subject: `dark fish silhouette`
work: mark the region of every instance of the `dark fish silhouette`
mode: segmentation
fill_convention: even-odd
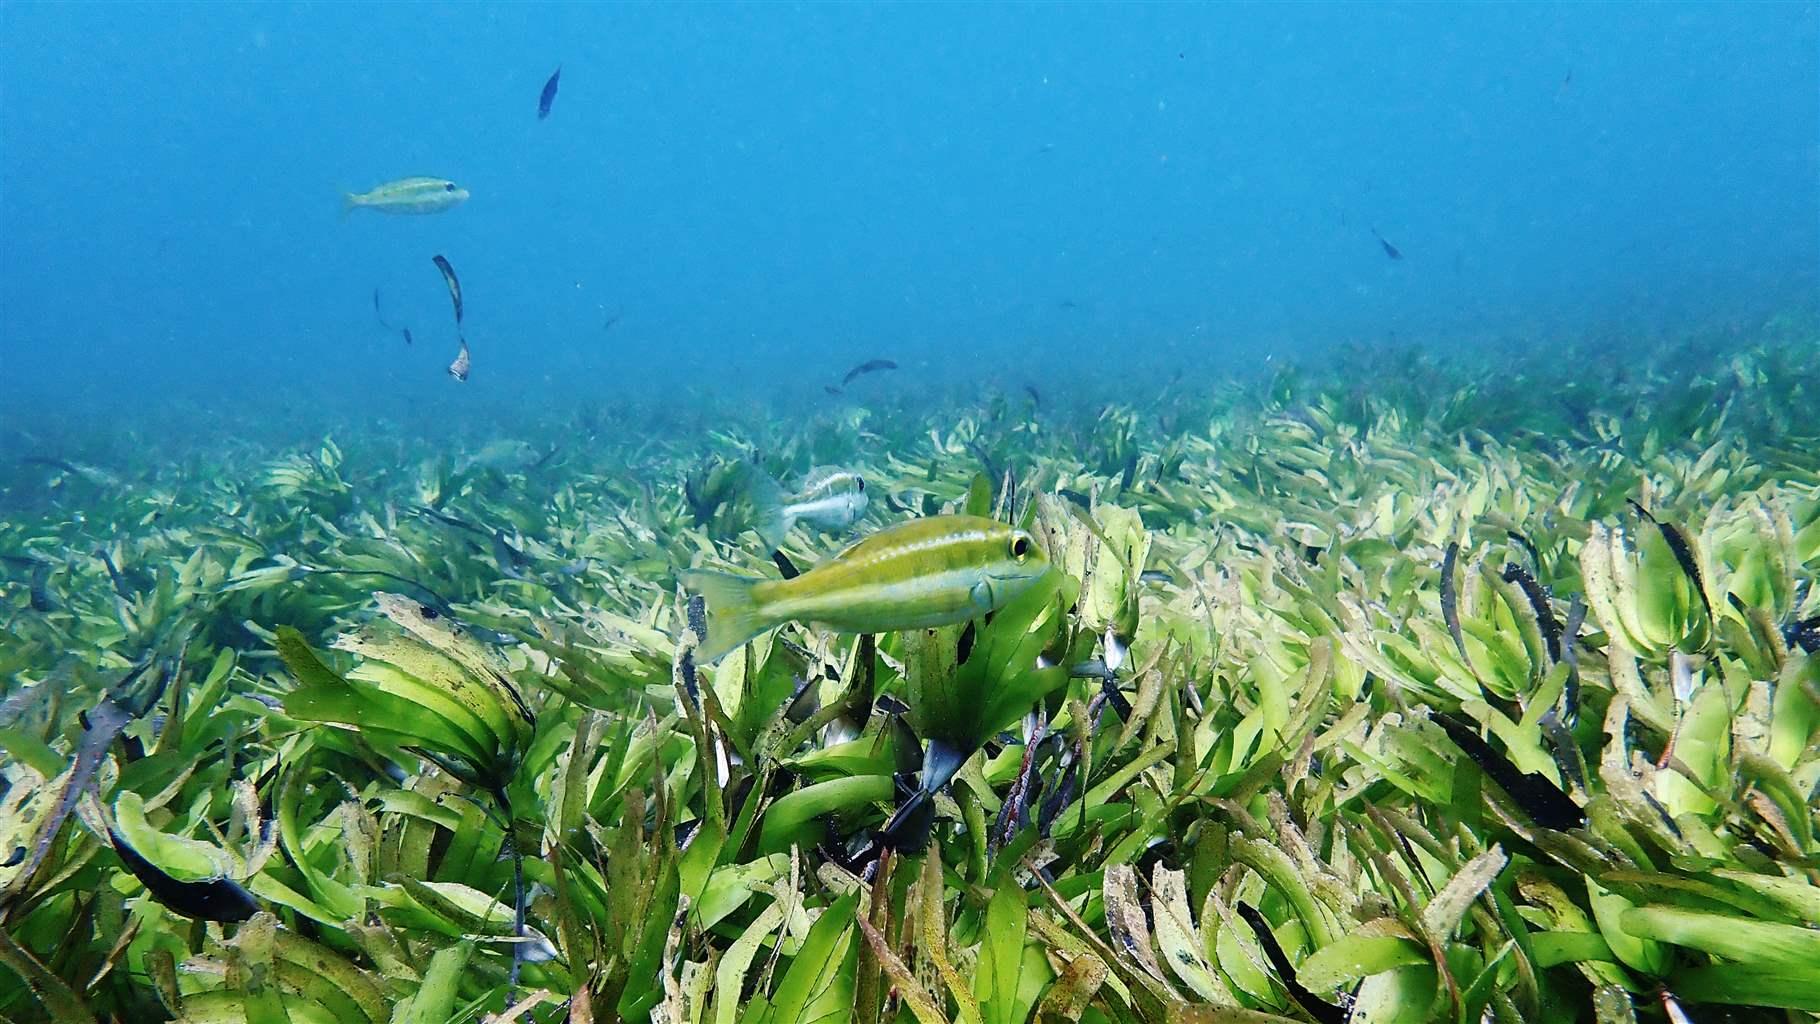
[[[1562,627],[1550,608],[1547,595],[1533,575],[1514,563],[1507,563],[1503,568],[1501,576],[1504,581],[1518,584],[1531,605],[1544,638],[1552,663],[1562,660]]]
[[[457,275],[449,261],[439,254],[432,257],[433,261],[444,277],[452,302],[456,322],[459,326],[463,318],[463,308],[462,291]]]
[[[1627,499],[1628,503],[1645,519],[1655,526],[1670,549],[1678,564],[1693,585],[1707,615],[1709,626],[1716,622],[1700,571],[1686,536],[1678,526],[1659,520],[1635,500]]]
[[[780,573],[784,579],[793,579],[800,575],[800,572],[791,560],[780,550],[774,550],[771,556]]]
[[[1430,717],[1467,756],[1477,764],[1537,825],[1561,831],[1576,827],[1584,821],[1584,813],[1561,788],[1541,772],[1522,772],[1508,758],[1481,739],[1472,727],[1445,714],[1435,714]]]
[[[130,600],[134,595],[134,590],[125,579],[106,549],[97,549],[94,554],[103,563],[117,596]]]
[[[840,385],[845,386],[861,375],[874,372],[897,369],[897,365],[894,361],[887,359],[873,359],[862,363],[849,370],[842,380]]]
[[[29,589],[30,605],[34,611],[47,612],[56,610],[57,604],[49,589],[49,582],[53,564],[44,560],[34,566]]]
[[[1325,1002],[1298,981],[1296,972],[1265,917],[1250,904],[1238,903],[1236,910],[1250,927],[1270,963],[1294,1001],[1312,1018],[1320,1024],[1345,1024],[1349,1015],[1348,1010]]]
[[[247,920],[260,910],[249,892],[232,879],[220,878],[198,881],[185,881],[174,878],[148,861],[131,846],[118,831],[110,830],[109,834],[115,851],[131,874],[143,884],[156,902],[181,915],[195,919],[228,923]]]
[[[1403,256],[1399,249],[1387,240],[1373,228],[1370,229],[1373,236],[1379,243],[1387,256],[1392,260],[1402,260]]]
[[[561,68],[559,64],[558,69],[552,74],[543,87],[540,96],[538,108],[538,119],[542,120],[548,117],[558,90]]]
[[[1024,390],[1031,398],[1033,404],[1040,409],[1041,403],[1040,394],[1034,386],[1029,385],[1025,385]]]
[[[1471,670],[1472,664],[1467,654],[1458,612],[1455,571],[1460,549],[1458,542],[1449,542],[1443,562],[1440,589],[1440,602],[1445,622],[1463,663]]]

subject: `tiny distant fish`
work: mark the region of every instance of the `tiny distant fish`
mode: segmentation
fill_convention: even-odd
[[[843,378],[841,383],[843,386],[850,383],[859,376],[869,373],[896,369],[897,365],[894,361],[887,359],[872,359],[858,365],[851,369]]]
[[[30,605],[34,611],[49,612],[56,610],[57,604],[50,592],[49,585],[52,563],[40,560],[34,567],[29,587]]]
[[[544,85],[540,95],[538,110],[538,120],[545,120],[549,115],[558,90],[561,71],[561,65],[549,78]]]
[[[843,393],[841,388],[831,385],[824,385],[824,391],[830,395],[839,395]]]
[[[1025,385],[1023,389],[1030,397],[1032,402],[1036,407],[1040,408],[1041,404],[1040,394],[1034,386],[1029,385]]]
[[[603,331],[612,329],[622,318],[623,313],[615,313],[606,320],[603,325]]]
[[[449,261],[442,255],[438,254],[433,257],[433,261],[445,279],[452,302],[456,324],[461,324],[463,317],[463,306],[462,291],[457,275]]]
[[[358,208],[369,208],[378,212],[394,214],[434,214],[453,208],[469,198],[469,191],[446,179],[419,176],[406,178],[380,185],[364,193],[344,193],[343,216]]]
[[[112,585],[117,595],[130,600],[134,596],[134,592],[119,570],[106,549],[102,548],[95,551],[95,556],[103,563]]]
[[[376,287],[373,292],[373,306],[376,317],[381,326],[386,329],[399,331],[408,345],[413,344],[413,337],[408,327],[398,327],[390,324],[384,316],[381,310],[380,291]]]
[[[1402,260],[1403,256],[1399,249],[1387,240],[1372,226],[1371,233],[1378,242],[1389,259],[1394,260]]]
[[[118,487],[122,482],[120,477],[112,472],[95,466],[72,462],[61,458],[41,456],[23,456],[20,461],[27,464],[47,466],[102,487]]]
[[[448,373],[458,381],[464,382],[468,380],[470,367],[470,354],[465,339],[461,339],[458,355],[448,367]]]

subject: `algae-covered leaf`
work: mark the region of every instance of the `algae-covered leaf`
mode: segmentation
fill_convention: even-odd
[[[849,894],[834,901],[818,918],[791,962],[771,998],[770,1011],[764,1024],[811,1024],[822,1020],[844,1001],[841,997],[850,991],[853,982],[855,917],[858,904],[857,894]]]
[[[987,1024],[1013,1024],[1024,1019],[1029,1007],[1020,1005],[1019,998],[1025,949],[1027,904],[1025,894],[1009,871],[999,875],[986,911],[979,969],[974,990]]]
[[[437,951],[431,958],[421,985],[413,995],[395,1009],[392,1020],[396,1024],[448,1024],[454,1017],[460,982],[474,949],[473,944],[465,941]]]
[[[234,869],[233,859],[223,850],[211,844],[164,833],[150,825],[146,820],[143,799],[137,792],[122,791],[115,801],[115,822],[121,834],[141,856],[178,882],[208,881],[227,877]]]

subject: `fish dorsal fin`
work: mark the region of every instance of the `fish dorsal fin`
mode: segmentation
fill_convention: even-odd
[[[806,500],[831,494],[863,489],[859,475],[849,470],[828,466],[820,466],[812,468],[800,481],[795,497],[799,500]]]

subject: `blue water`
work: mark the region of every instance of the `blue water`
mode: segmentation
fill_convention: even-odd
[[[1697,323],[1745,323],[1820,295],[1820,21],[1815,4],[1364,6],[65,5],[5,3],[0,24],[0,426],[45,430],[47,418],[105,430],[121,416],[197,432],[242,430],[266,415],[304,424],[351,408],[427,430],[570,400],[633,405],[739,394],[790,410],[861,358],[894,357],[904,369],[863,385],[882,390],[989,385],[1134,400],[1163,373],[1224,375],[1350,340],[1493,351],[1598,332],[1641,337]],[[474,193],[467,205],[433,217],[340,216],[339,195],[410,174],[448,176]],[[463,386],[444,375],[456,341],[433,254],[447,254],[465,283],[474,377]],[[369,301],[375,286],[416,345],[377,327]],[[547,122],[534,116],[539,87],[560,63],[562,88]],[[1406,257],[1387,259],[1373,227]]]

